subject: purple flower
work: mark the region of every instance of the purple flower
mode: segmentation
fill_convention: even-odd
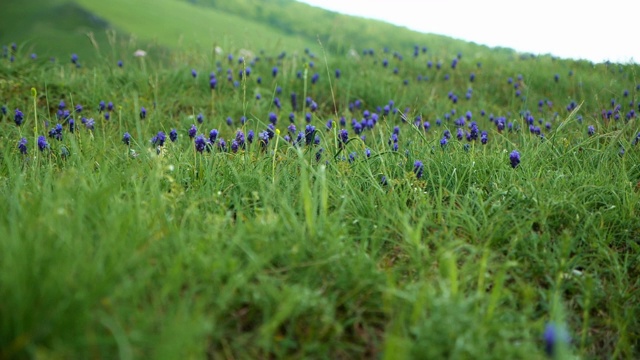
[[[14,118],[14,120],[17,126],[23,125],[22,124],[24,120],[24,115],[20,110],[16,108]]]
[[[83,109],[83,106],[81,104],[77,104],[75,107],[75,112],[77,113],[81,113]]]
[[[109,102],[107,105],[107,109],[108,111],[112,111],[114,107],[114,106],[113,102]]]
[[[305,131],[304,135],[305,137],[306,145],[311,145],[312,141],[313,143],[313,138],[315,134],[316,129],[315,126],[311,125],[308,125],[305,127]]]
[[[166,136],[164,132],[163,131],[159,131],[156,136],[155,136],[151,139],[151,143],[155,146],[163,146],[166,140]]]
[[[122,139],[122,142],[128,146],[129,144],[130,146],[131,136],[128,132],[127,132],[125,132]]]
[[[335,71],[335,75],[336,79],[339,79],[341,76],[341,71],[340,69],[336,69]]]
[[[212,129],[209,134],[209,141],[212,143],[214,143],[216,140],[218,136],[218,130],[216,129]]]
[[[63,129],[61,124],[56,124],[56,126],[49,131],[49,137],[54,138],[59,141],[63,140],[62,139],[62,133]]]
[[[201,124],[203,123],[204,118],[202,113],[201,113],[197,115],[197,122]]]
[[[108,121],[109,119],[110,121],[110,114],[109,112],[105,112],[104,115],[104,119]]]
[[[105,110],[105,103],[104,101],[100,101],[99,106],[99,111],[101,112]]]
[[[440,140],[440,144],[442,148],[446,147],[446,146],[448,142],[448,140],[446,136],[444,137]]]
[[[417,159],[414,163],[414,165],[413,170],[418,180],[419,179],[422,177],[424,167],[422,162],[418,160]]]
[[[93,131],[94,129],[95,122],[93,118],[88,118],[90,119],[86,119],[86,121],[84,123],[86,128],[89,130]],[[108,113],[104,114],[107,115],[108,115]]]
[[[348,139],[348,132],[346,129],[343,129],[339,130],[338,134],[340,141],[340,146],[342,147],[347,143]]]
[[[237,143],[240,148],[244,148],[245,146],[245,135],[243,131],[242,130],[238,130],[236,134],[236,137],[234,141]]]
[[[71,57],[71,61],[73,64],[77,64],[78,60],[78,55],[74,53]]]
[[[330,119],[326,122],[326,128],[327,130],[331,130],[333,126],[333,121],[334,120]]]
[[[49,145],[47,142],[45,137],[41,135],[41,136],[38,137],[37,142],[38,147],[40,151],[44,151],[45,149],[49,147]]]
[[[488,141],[488,133],[486,131],[482,131],[481,134],[481,142],[482,144],[486,144]]]
[[[197,71],[195,69],[191,69],[191,74],[193,78],[196,78],[197,76]]]
[[[552,323],[548,323],[545,327],[543,335],[543,339],[545,343],[545,351],[549,357],[554,357],[557,351],[558,344],[563,344],[568,345],[571,340],[569,335],[565,328],[559,327]]]
[[[214,90],[215,89],[216,89],[217,84],[217,80],[214,76],[213,78],[211,78],[209,83],[210,87],[210,89]]]
[[[270,139],[268,131],[263,131],[258,134],[258,135],[260,143],[264,149],[268,144]]]
[[[271,124],[276,125],[277,123],[277,115],[275,113],[271,112],[270,114],[269,112],[269,121]]]
[[[146,111],[145,107],[141,107],[139,117],[140,115],[140,119],[145,119],[147,114],[147,109]]]
[[[190,138],[194,138],[195,137],[197,133],[197,129],[195,125],[196,124],[192,124],[192,125],[188,131],[188,134]]]
[[[201,134],[196,137],[195,138],[194,142],[196,151],[202,153],[204,150],[206,146],[206,140],[204,136],[204,135]]]
[[[517,150],[513,150],[510,154],[510,160],[512,168],[516,168],[519,165],[520,161],[520,154]]]
[[[318,73],[314,73],[314,74],[311,79],[312,84],[315,84],[319,79],[319,75]]]
[[[123,66],[123,61],[121,60],[120,59],[117,63],[118,67],[122,68]]]
[[[247,134],[247,141],[251,144],[253,141],[255,134],[253,130],[249,130]]]
[[[178,134],[176,129],[172,129],[170,132],[169,137],[172,142],[175,142],[177,140]]]
[[[272,72],[272,76],[275,77],[277,76],[278,72],[278,67],[273,67]]]
[[[26,154],[27,152],[27,139],[23,137],[23,138],[20,139],[18,143],[18,147],[19,151],[23,154]]]

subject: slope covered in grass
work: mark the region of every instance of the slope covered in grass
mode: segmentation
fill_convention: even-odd
[[[87,358],[497,358],[545,358],[547,350],[561,358],[638,358],[640,303],[640,155],[638,66],[596,65],[538,57],[499,58],[489,53],[426,52],[413,56],[413,48],[382,44],[362,57],[328,53],[326,59],[300,49],[281,57],[280,47],[241,62],[226,55],[207,57],[192,49],[127,62],[122,68],[103,62],[78,68],[69,63],[39,63],[21,52],[13,62],[0,58],[0,191],[0,341],[0,357]]]

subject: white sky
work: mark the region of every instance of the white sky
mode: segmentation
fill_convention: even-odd
[[[485,45],[508,47],[520,52],[539,54],[550,54],[565,58],[587,59],[595,62],[610,61],[626,63],[631,61],[640,62],[640,0],[609,0],[605,1],[585,0],[537,0],[533,1],[511,0],[351,0],[298,0],[306,3],[345,14],[377,19],[423,32],[440,34]]]

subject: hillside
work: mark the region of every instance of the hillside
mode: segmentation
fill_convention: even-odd
[[[93,59],[107,55],[114,58],[126,58],[137,48],[162,50],[191,49],[210,53],[216,45],[229,52],[241,48],[262,49],[274,52],[284,50],[292,51],[310,48],[314,51],[320,51],[318,39],[330,53],[344,54],[354,49],[389,47],[393,51],[416,46],[428,49],[429,53],[441,56],[449,52],[463,52],[470,55],[481,53],[483,57],[494,56],[504,59],[516,55],[510,49],[493,49],[437,35],[424,34],[378,21],[343,15],[290,0],[267,2],[255,0],[230,1],[194,0],[187,1],[177,0],[114,0],[107,3],[93,0],[34,0],[25,5],[21,1],[8,0],[0,13],[0,44],[16,43],[25,47],[24,52],[42,53],[65,58],[76,52],[82,59]],[[107,35],[107,30],[113,30],[111,37]],[[92,34],[93,40],[86,34]]]

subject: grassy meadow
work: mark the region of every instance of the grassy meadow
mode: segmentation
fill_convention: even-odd
[[[399,28],[396,39],[353,47],[344,40],[293,35],[257,22],[246,25],[249,30],[226,37],[167,24],[155,39],[152,22],[118,23],[130,15],[115,5],[109,15],[98,3],[81,0],[73,5],[102,14],[110,25],[95,29],[96,43],[78,42],[78,49],[52,60],[33,43],[5,44],[0,63],[0,358],[72,359],[77,358],[221,358],[544,359],[630,359],[640,357],[640,69],[637,65],[597,64],[485,48],[413,33],[408,41]],[[159,23],[175,12],[192,12],[208,22],[221,10],[180,1],[161,0],[153,11]],[[132,55],[139,46],[148,51],[146,57]],[[175,24],[191,21],[174,17]]]

